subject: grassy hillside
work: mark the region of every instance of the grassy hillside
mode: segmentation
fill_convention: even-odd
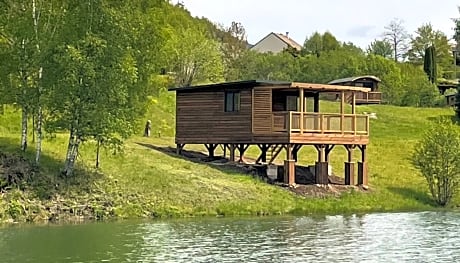
[[[358,107],[358,112],[376,112],[379,119],[371,120],[371,143],[369,147],[370,186],[372,191],[366,193],[352,192],[337,198],[314,199],[297,196],[284,189],[264,183],[249,176],[190,161],[155,150],[151,146],[173,146],[174,138],[167,136],[173,121],[170,117],[163,119],[161,139],[155,131],[152,138],[134,137],[127,142],[124,153],[115,155],[108,150],[103,151],[100,171],[94,171],[95,148],[91,143],[83,147],[80,158],[80,169],[73,179],[64,179],[58,176],[64,157],[67,136],[63,135],[47,138],[43,146],[44,156],[40,173],[36,174],[23,191],[12,189],[6,191],[0,201],[0,219],[28,220],[33,221],[74,217],[137,217],[219,215],[339,213],[382,211],[428,210],[434,208],[424,181],[411,166],[409,158],[415,144],[432,121],[441,116],[453,116],[453,111],[447,108],[435,109],[406,108],[382,105]],[[0,152],[14,153],[19,146],[19,113],[7,108],[6,114],[0,116]],[[334,173],[343,174],[343,162],[347,159],[344,147],[337,147],[330,153]],[[299,154],[301,164],[315,163],[316,153],[312,146],[303,148]],[[337,111],[338,105],[331,102],[321,102],[322,111]],[[155,116],[150,117],[156,124],[162,110],[157,110]],[[259,151],[255,148],[250,148],[248,155],[256,156]],[[26,157],[33,157],[33,147],[31,143]],[[190,149],[205,149],[200,146],[186,146]]]

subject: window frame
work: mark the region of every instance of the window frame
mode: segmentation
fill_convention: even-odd
[[[241,91],[237,90],[233,91],[229,90],[228,91],[224,91],[224,112],[229,113],[236,113],[240,112],[241,108]],[[229,104],[230,102],[231,99],[231,104]]]

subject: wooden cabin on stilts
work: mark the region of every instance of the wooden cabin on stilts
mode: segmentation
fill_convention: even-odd
[[[272,163],[283,150],[287,153],[284,162],[284,183],[291,185],[295,184],[295,173],[297,157],[300,149],[306,145],[314,146],[318,153],[315,165],[315,180],[317,184],[328,184],[328,172],[329,154],[335,146],[344,146],[348,153],[344,162],[345,170],[344,178],[347,185],[368,185],[367,147],[369,140],[369,116],[356,114],[356,94],[368,93],[369,88],[360,87],[292,82],[280,82],[250,80],[176,88],[169,89],[176,92],[176,139],[178,155],[186,144],[204,144],[212,158],[217,147],[221,145],[229,150],[229,159],[235,162],[235,152],[239,151],[239,161],[241,161],[248,147],[252,145],[258,146],[261,152],[256,162]],[[323,93],[339,94],[341,99],[337,113],[320,113],[320,95]],[[355,161],[352,154],[358,148],[362,154],[357,164],[357,181],[355,181]],[[351,97],[351,114],[345,114],[346,97]],[[313,109],[313,111],[307,111],[307,103]]]

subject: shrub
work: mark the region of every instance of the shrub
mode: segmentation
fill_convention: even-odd
[[[442,118],[425,133],[421,141],[417,144],[412,158],[414,166],[419,170],[426,180],[431,193],[437,204],[444,206],[448,204],[456,192],[460,179],[460,158],[457,157],[460,155],[460,134],[459,127],[453,123],[449,118]]]

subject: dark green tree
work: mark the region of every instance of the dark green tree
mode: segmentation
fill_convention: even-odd
[[[432,83],[436,83],[437,79],[437,71],[436,54],[436,50],[433,46],[429,46],[431,47],[426,48],[424,58],[424,70],[427,75],[430,82]]]

